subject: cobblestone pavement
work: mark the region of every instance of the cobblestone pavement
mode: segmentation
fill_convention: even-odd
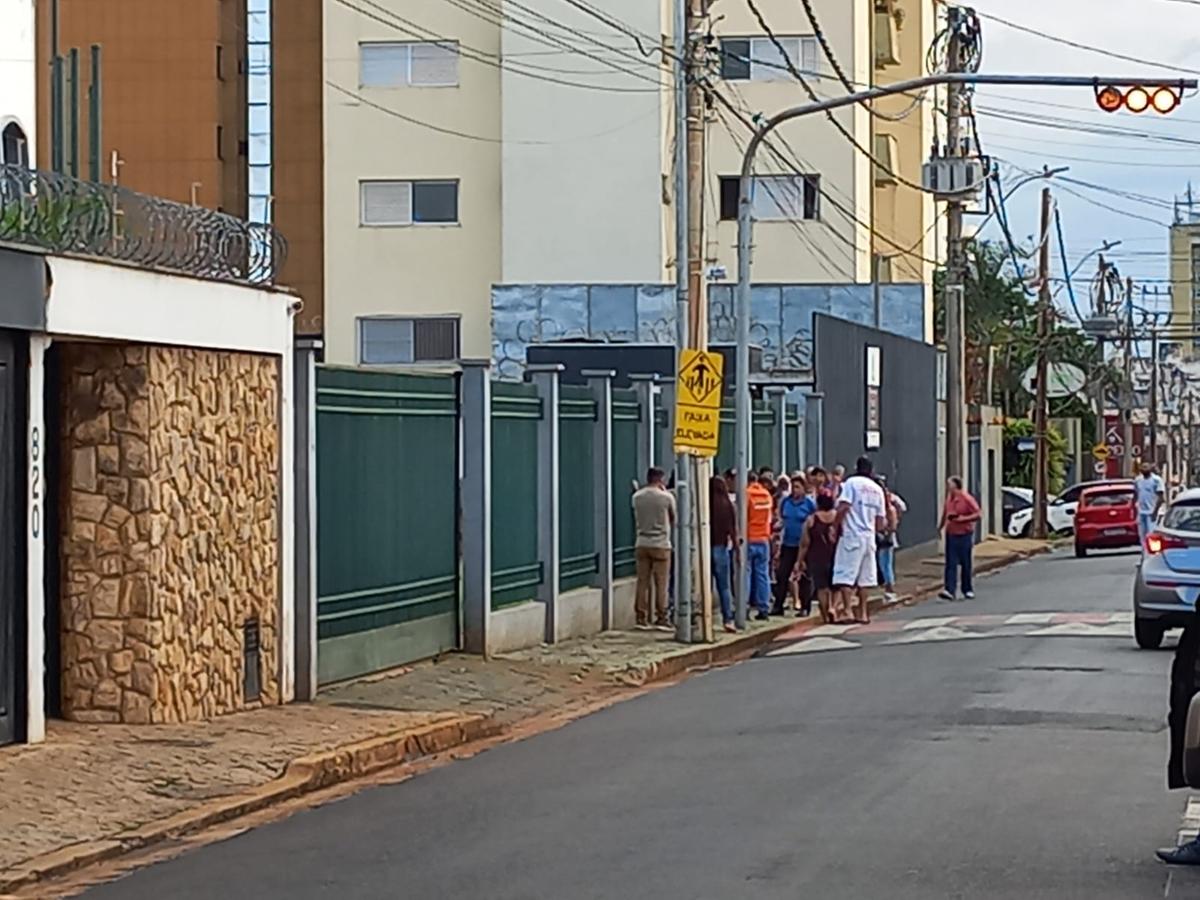
[[[235,794],[277,778],[291,759],[380,735],[425,725],[451,715],[490,714],[506,725],[575,703],[586,703],[640,682],[639,671],[684,650],[668,633],[638,631],[609,633],[530,649],[488,662],[478,657],[458,654],[325,689],[317,703],[269,708],[221,717],[206,723],[164,726],[89,725],[52,721],[46,744],[0,748],[0,872],[32,857],[123,832],[170,816],[205,800]],[[935,587],[941,569],[907,553],[898,560],[901,592]],[[989,541],[978,548],[977,561],[1035,549],[1037,541]],[[779,626],[773,623],[751,623],[753,629]],[[718,631],[719,644],[732,637]]]
[[[231,795],[276,778],[293,758],[405,728],[416,728],[445,716],[432,712],[360,711],[297,704],[239,713],[202,723],[162,726],[86,725],[52,721],[46,743],[0,748],[0,783],[4,795],[0,807],[0,871],[32,857],[82,842],[107,837],[177,813],[206,799]]]

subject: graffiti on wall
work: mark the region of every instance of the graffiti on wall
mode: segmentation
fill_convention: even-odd
[[[658,285],[498,285],[492,291],[493,367],[500,378],[521,379],[528,345],[553,341],[582,340],[621,343],[673,344],[675,337],[675,287]],[[751,288],[751,342],[762,348],[764,368],[776,371],[810,371],[812,364],[812,318],[817,311],[864,325],[875,325],[875,292],[870,284],[853,285],[762,285]],[[880,289],[881,329],[902,336],[922,341],[925,325],[924,287],[919,284],[887,284]],[[733,285],[718,284],[709,286],[710,343],[735,343]]]

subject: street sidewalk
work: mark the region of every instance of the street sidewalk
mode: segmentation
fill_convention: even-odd
[[[654,632],[612,632],[490,659],[459,654],[329,687],[316,703],[259,709],[196,724],[161,726],[90,725],[53,721],[45,744],[0,748],[0,782],[4,787],[4,803],[0,805],[0,895],[28,883],[215,824],[329,785],[482,738],[501,735],[521,723],[564,721],[600,704],[630,695],[645,684],[678,676],[689,670],[742,658],[798,624],[793,618],[755,624],[740,636],[721,633],[715,644],[686,646],[675,643],[672,635]],[[940,570],[911,555],[900,554],[898,576],[903,595],[928,595],[940,588]],[[1041,542],[1004,540],[982,543],[976,556],[980,567],[1004,564],[1047,548]]]

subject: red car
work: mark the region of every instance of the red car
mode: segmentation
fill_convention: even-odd
[[[1111,483],[1088,488],[1081,493],[1075,516],[1075,556],[1084,557],[1089,549],[1114,549],[1140,546],[1138,529],[1136,500],[1133,485],[1129,483]]]

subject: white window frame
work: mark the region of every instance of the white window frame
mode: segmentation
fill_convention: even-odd
[[[462,224],[459,205],[461,198],[461,181],[455,178],[399,179],[374,178],[359,179],[359,227],[363,228],[458,227]],[[366,222],[366,188],[373,184],[407,185],[409,194],[409,216],[407,221],[383,222]],[[429,222],[416,220],[414,214],[414,187],[418,184],[454,184],[456,188],[456,218],[452,221],[441,221]]]
[[[462,354],[462,316],[456,313],[414,315],[386,314],[363,315],[355,317],[356,360],[360,366],[380,368],[452,366],[460,362]],[[414,357],[408,361],[396,362],[367,362],[364,357],[364,328],[368,323],[382,321],[408,323],[410,354]],[[415,323],[423,320],[433,320],[452,321],[455,326],[456,356],[452,359],[415,359],[416,344]]]
[[[436,41],[361,41],[358,45],[359,55],[358,59],[359,65],[358,81],[361,89],[387,90],[417,88],[456,88],[460,86],[459,64],[462,60],[460,45],[457,40],[440,40]],[[405,52],[403,83],[387,84],[366,84],[363,79],[363,48],[383,48],[381,47],[403,48]],[[445,82],[414,82],[412,72],[413,51],[415,47],[434,46],[453,50],[455,57],[454,80]]]
[[[821,49],[814,35],[791,35],[789,36],[777,36],[778,43],[783,44],[793,65],[803,74],[820,74],[819,54]],[[759,48],[769,51],[772,57],[779,53],[770,37],[750,37],[750,81],[769,82],[794,80],[792,74],[784,68],[755,63],[759,56]],[[806,68],[804,60],[806,55],[810,57],[813,65]],[[796,53],[794,57],[788,42],[796,42]]]

